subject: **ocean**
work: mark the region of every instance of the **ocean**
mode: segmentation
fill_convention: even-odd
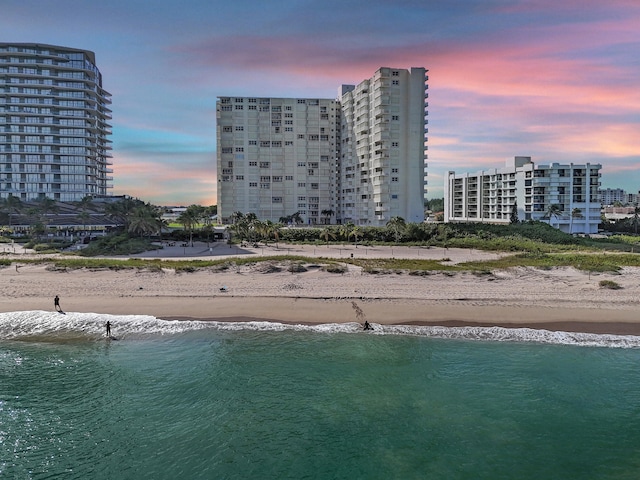
[[[35,311],[0,314],[0,479],[632,479],[640,478],[640,337],[558,333],[525,329],[374,326],[374,332],[364,332],[354,323],[307,326],[256,322],[244,323],[166,321],[146,316],[115,316]],[[104,339],[104,323],[111,321],[114,340]]]

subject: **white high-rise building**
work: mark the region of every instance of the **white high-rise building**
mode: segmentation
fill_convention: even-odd
[[[65,202],[80,200],[86,196],[107,196],[112,185],[110,143],[111,126],[107,123],[111,118],[110,95],[102,86],[102,76],[96,65],[94,52],[59,46],[30,43],[0,43],[0,198],[14,196],[26,201],[45,197]]]
[[[229,223],[234,212],[253,213],[260,219],[277,222],[282,218],[298,213],[305,224],[329,223],[336,212],[334,172],[336,168],[337,134],[337,114],[339,106],[335,100],[321,99],[264,98],[242,97],[220,97],[217,102],[217,135],[218,217],[222,223]]]
[[[223,223],[229,223],[234,212],[253,213],[260,219],[278,221],[297,212],[306,225],[353,222],[358,225],[383,225],[396,215],[411,223],[424,221],[424,203],[426,166],[427,76],[424,68],[396,69],[384,67],[378,70],[373,77],[356,86],[343,85],[338,99],[253,98],[249,97],[219,97],[217,103],[217,132],[218,218]]]
[[[567,233],[597,233],[600,222],[600,164],[586,164],[582,165],[566,164],[534,165],[530,157],[519,156],[507,161],[505,168],[484,170],[479,172],[458,174],[449,171],[445,183],[445,199],[444,212],[445,222],[466,222],[509,223],[516,208],[518,221],[537,220],[544,221]]]
[[[427,77],[425,68],[397,69],[384,67],[378,70],[373,77],[356,85],[343,85],[341,95],[342,123],[339,181],[339,220],[360,225],[384,226],[392,217],[401,217],[408,222],[422,222],[424,218],[424,203],[426,180],[428,106]]]

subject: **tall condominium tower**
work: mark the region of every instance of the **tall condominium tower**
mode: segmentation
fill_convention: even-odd
[[[424,200],[426,181],[426,162],[428,77],[424,68],[414,68],[410,70],[390,68],[380,68],[373,77],[356,85],[343,85],[341,93],[341,145],[338,187],[340,196],[338,209],[342,223],[351,222],[357,225],[384,226],[392,217],[401,217],[408,222],[422,222],[424,218]]]
[[[218,218],[224,223],[229,222],[234,212],[253,213],[262,220],[278,221],[282,218],[298,213],[305,224],[329,223],[336,210],[335,196],[335,177],[337,118],[338,104],[335,100],[278,98],[220,97],[217,102],[217,132]]]
[[[305,224],[352,223],[359,225],[383,225],[396,215],[410,222],[423,221],[426,166],[427,78],[425,68],[400,69],[380,68],[373,77],[355,86],[343,85],[339,99],[251,98],[219,97],[217,103],[217,144],[218,206],[219,220],[223,223],[229,222],[234,212],[253,213],[262,220],[278,221],[297,212]]]
[[[25,201],[45,197],[63,201],[77,201],[86,196],[107,195],[112,186],[110,144],[109,136],[111,127],[107,122],[111,119],[110,94],[102,88],[102,76],[95,63],[95,54],[89,51],[57,46],[29,43],[0,43],[0,199],[13,195]]]

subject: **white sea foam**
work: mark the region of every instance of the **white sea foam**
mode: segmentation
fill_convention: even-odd
[[[112,323],[112,334],[121,340],[169,335],[207,329],[223,331],[313,331],[321,333],[362,333],[368,335],[409,335],[443,339],[456,339],[507,342],[529,342],[550,344],[618,348],[640,348],[640,336],[599,334],[551,331],[527,328],[413,326],[372,324],[374,331],[362,332],[362,326],[356,322],[309,325],[254,321],[247,322],[189,321],[163,320],[152,316],[138,315],[113,315],[90,313],[69,312],[63,315],[56,312],[42,311],[22,311],[19,312],[0,313],[0,339],[55,339],[78,338],[95,339],[104,338],[106,321]]]

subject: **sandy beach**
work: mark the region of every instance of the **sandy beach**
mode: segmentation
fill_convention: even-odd
[[[420,276],[405,273],[369,274],[351,265],[345,274],[330,273],[323,271],[321,257],[338,259],[350,257],[385,258],[430,258],[454,263],[495,258],[501,254],[471,250],[409,247],[297,246],[262,247],[241,249],[218,243],[210,248],[202,244],[191,247],[170,247],[135,257],[174,259],[208,259],[223,256],[267,256],[287,253],[319,258],[317,262],[306,264],[306,271],[290,273],[285,265],[258,263],[226,269],[205,268],[187,273],[171,269],[155,270],[56,270],[45,264],[20,264],[31,255],[14,255],[15,264],[0,271],[0,312],[53,309],[53,298],[59,294],[63,310],[123,315],[150,315],[164,319],[192,319],[230,321],[261,320],[300,323],[358,322],[357,308],[372,324],[471,325],[542,328],[552,330],[640,335],[640,268],[627,268],[617,274],[590,274],[570,268],[547,270],[517,268],[480,275],[469,273],[436,273]],[[600,280],[613,280],[623,288],[617,290],[603,289],[599,285]]]

